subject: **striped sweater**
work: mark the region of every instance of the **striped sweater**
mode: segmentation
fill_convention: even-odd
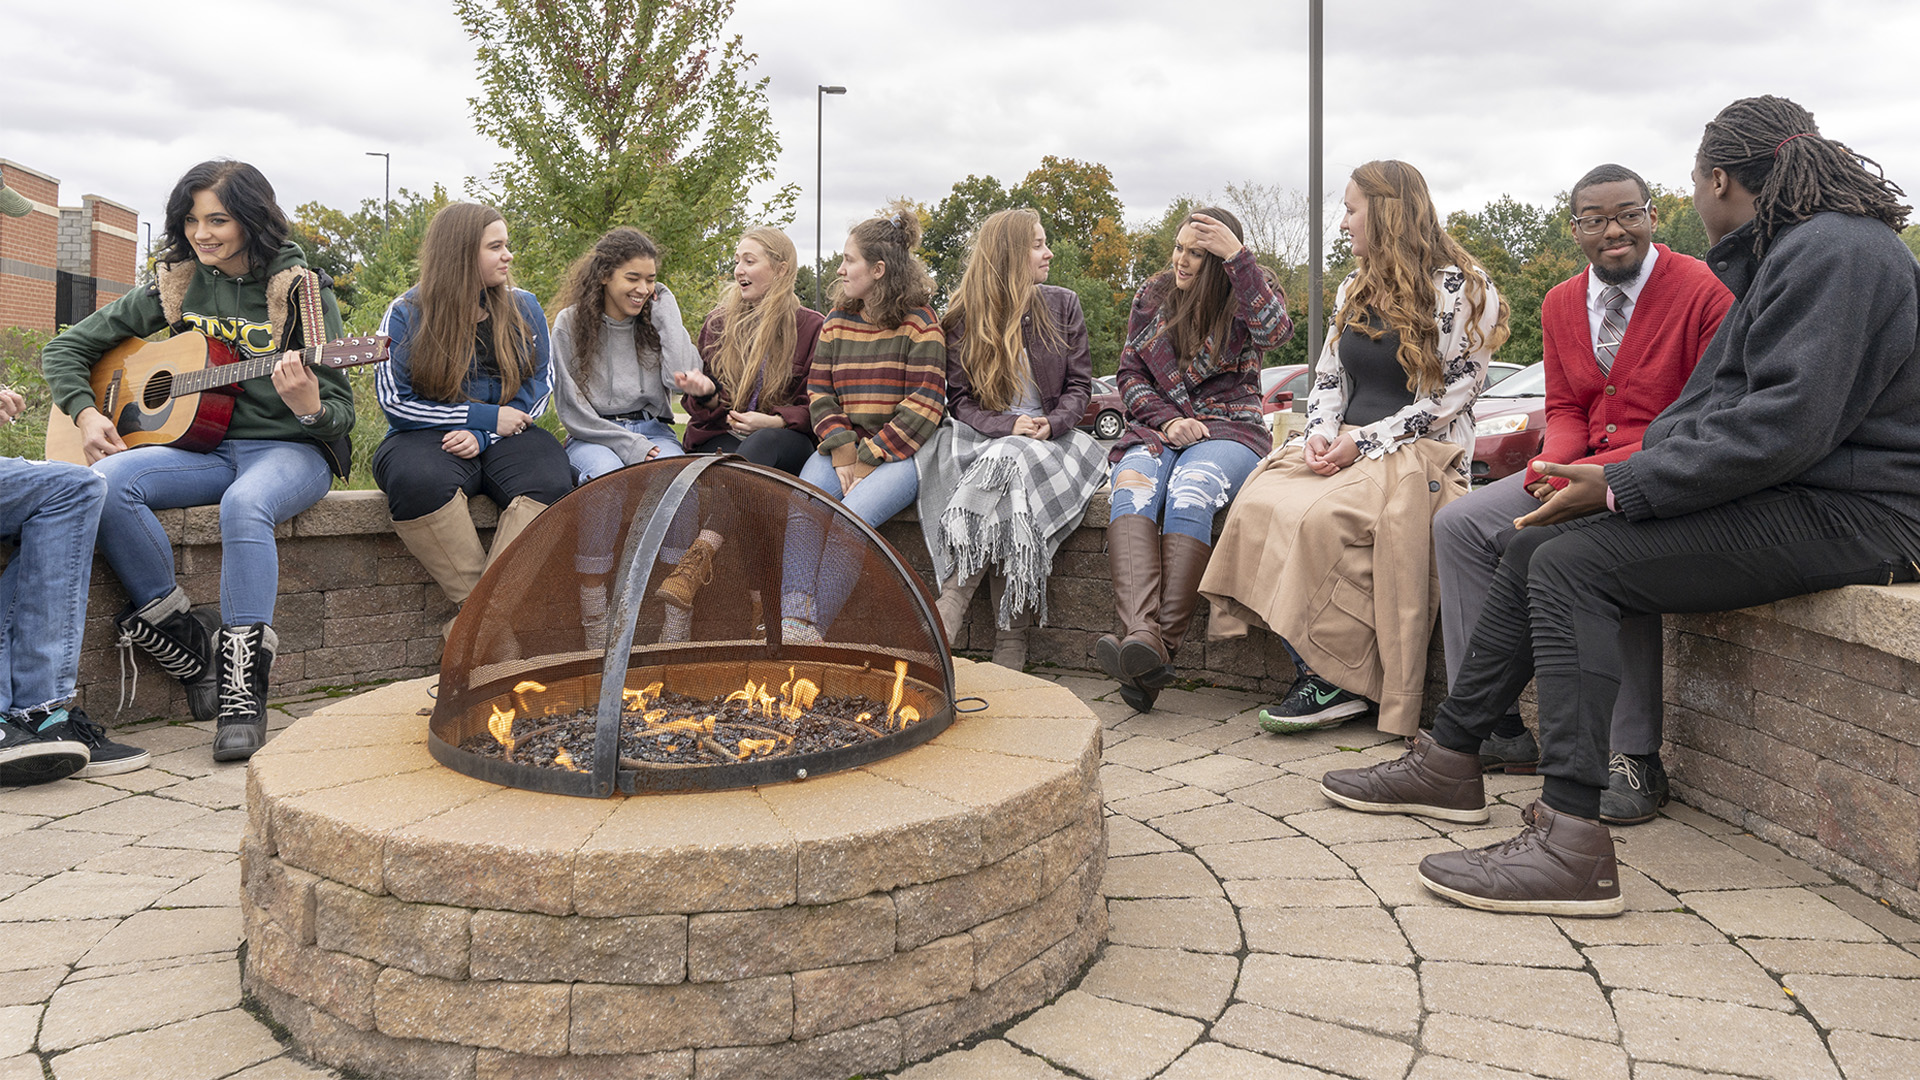
[[[925,306],[914,309],[898,327],[886,330],[838,307],[830,313],[822,329],[808,383],[810,415],[820,443],[818,452],[830,454],[836,465],[858,464],[871,468],[887,462],[908,459],[932,436],[945,414],[945,336],[933,311]]]

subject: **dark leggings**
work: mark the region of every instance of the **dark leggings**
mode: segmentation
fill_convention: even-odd
[[[1452,749],[1473,753],[1513,704],[1530,678],[1537,678],[1544,800],[1561,812],[1597,817],[1598,794],[1608,783],[1610,721],[1621,678],[1619,624],[1623,613],[1692,613],[1734,610],[1849,584],[1884,584],[1915,579],[1913,533],[1887,510],[1857,495],[1792,486],[1767,489],[1722,505],[1675,518],[1633,521],[1608,512],[1557,526],[1524,529],[1514,538],[1500,563],[1450,697],[1440,707],[1434,726],[1435,741]]]
[[[759,429],[743,440],[729,432],[709,439],[695,447],[693,452],[738,454],[753,463],[777,469],[797,476],[808,459],[815,452],[815,443],[808,435],[788,427]]]
[[[573,488],[571,466],[560,443],[543,428],[531,427],[519,434],[498,439],[474,458],[462,459],[441,448],[441,430],[392,431],[376,450],[371,463],[376,484],[388,495],[391,516],[398,522],[422,517],[444,507],[459,490],[470,496],[484,494],[503,510],[515,497],[526,496],[549,506]]]

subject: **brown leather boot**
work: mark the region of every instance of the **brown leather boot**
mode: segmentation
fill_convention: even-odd
[[[1611,835],[1601,822],[1558,812],[1537,800],[1523,814],[1527,826],[1513,839],[1478,850],[1450,852],[1429,856],[1420,863],[1419,878],[1429,890],[1469,907],[1490,911],[1568,916],[1616,916],[1625,910]]]
[[[1164,533],[1161,538],[1162,575],[1162,596],[1158,614],[1161,641],[1170,661],[1158,671],[1142,677],[1139,681],[1144,687],[1157,688],[1172,684],[1176,675],[1171,662],[1186,635],[1198,604],[1198,586],[1211,557],[1211,545],[1182,534]]]
[[[711,582],[713,575],[712,564],[717,551],[713,544],[702,537],[694,540],[686,549],[675,569],[654,592],[654,596],[666,603],[690,610],[699,589]]]
[[[1159,525],[1152,519],[1140,514],[1123,514],[1107,526],[1107,543],[1111,578],[1122,635],[1104,634],[1096,643],[1095,655],[1106,674],[1120,682],[1128,683],[1156,673],[1170,661],[1159,635],[1158,611],[1162,584],[1162,573]]]
[[[1416,814],[1459,823],[1484,823],[1491,817],[1486,803],[1479,755],[1456,752],[1439,745],[1427,730],[1418,733],[1412,748],[1400,758],[1366,768],[1337,770],[1324,774],[1321,790],[1327,797],[1344,806],[1365,812]]]

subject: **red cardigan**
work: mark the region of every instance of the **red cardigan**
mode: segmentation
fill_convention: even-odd
[[[1609,376],[1602,374],[1594,355],[1586,300],[1589,271],[1583,271],[1551,289],[1542,302],[1547,428],[1540,458],[1556,464],[1586,463],[1603,464],[1623,459],[1636,450],[1650,421],[1678,396],[1734,298],[1704,262],[1656,244],[1659,254],[1650,276],[1637,299]]]

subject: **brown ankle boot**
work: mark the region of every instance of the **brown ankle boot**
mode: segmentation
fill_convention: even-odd
[[[1429,890],[1467,906],[1487,911],[1572,916],[1614,916],[1625,911],[1612,839],[1607,827],[1600,822],[1558,812],[1537,800],[1523,814],[1527,826],[1513,839],[1478,850],[1450,852],[1429,856],[1420,863],[1419,878]]]
[[[712,580],[712,565],[716,550],[706,539],[696,539],[686,549],[673,573],[668,576],[654,592],[656,598],[683,609],[692,609],[695,596],[700,588]]]
[[[1121,635],[1105,634],[1096,642],[1096,658],[1109,676],[1125,684],[1156,673],[1170,660],[1159,636],[1158,612],[1162,583],[1162,574],[1159,526],[1153,519],[1137,514],[1122,514],[1107,526],[1107,546],[1117,614],[1122,627]]]
[[[1412,748],[1396,760],[1365,768],[1330,771],[1324,775],[1321,790],[1327,797],[1344,806],[1365,812],[1417,814],[1460,823],[1485,823],[1491,815],[1486,805],[1479,755],[1452,751],[1436,743],[1428,731],[1418,733]]]

